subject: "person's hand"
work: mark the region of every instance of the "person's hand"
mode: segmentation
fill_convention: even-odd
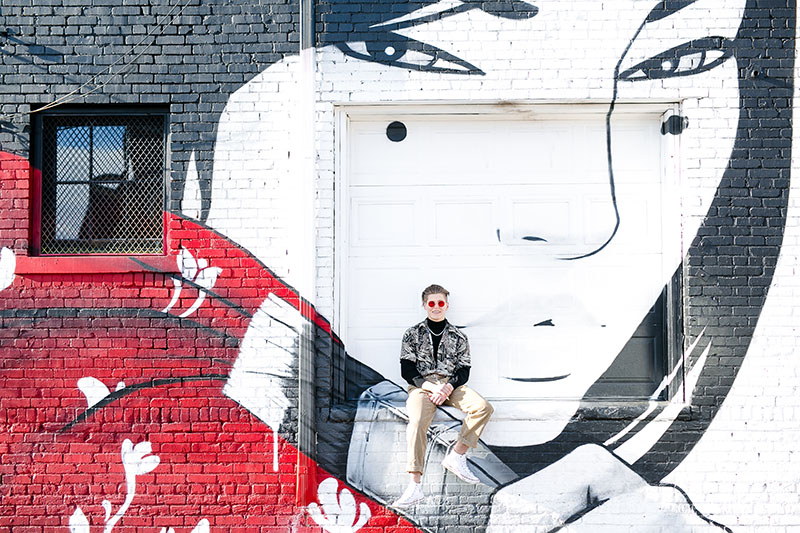
[[[428,394],[428,396],[431,402],[438,406],[442,405],[447,398],[447,395],[440,391],[438,392],[432,392]]]
[[[426,381],[421,387],[426,391],[431,402],[438,406],[444,403],[452,392],[454,388],[449,383],[441,384],[436,384]]]

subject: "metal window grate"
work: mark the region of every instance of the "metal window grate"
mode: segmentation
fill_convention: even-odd
[[[41,254],[86,254],[161,253],[163,249],[163,219],[166,167],[165,149],[166,141],[166,114],[118,115],[54,115],[42,117],[42,151]]]

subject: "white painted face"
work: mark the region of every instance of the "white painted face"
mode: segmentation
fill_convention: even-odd
[[[218,128],[209,225],[243,245],[289,283],[303,266],[303,235],[298,233],[308,200],[303,191],[304,161],[316,161],[318,217],[331,220],[334,191],[335,105],[509,102],[509,113],[524,114],[523,104],[561,104],[552,114],[600,109],[598,127],[584,131],[582,149],[561,142],[557,131],[546,137],[556,155],[546,184],[532,171],[529,186],[566,200],[551,202],[547,217],[532,218],[530,232],[541,240],[524,240],[512,231],[502,236],[493,252],[472,265],[461,262],[436,275],[459,299],[450,321],[467,327],[473,362],[471,385],[495,401],[496,418],[522,419],[519,429],[493,423],[484,435],[491,444],[541,443],[556,436],[574,413],[580,398],[613,361],[676,270],[706,213],[729,158],[737,130],[739,107],[737,67],[728,47],[741,22],[744,0],[700,0],[668,15],[645,22],[657,1],[588,2],[575,0],[536,1],[537,15],[523,20],[504,19],[473,9],[395,30],[397,34],[451,54],[434,62],[417,51],[384,50],[374,58],[393,57],[393,63],[369,61],[370,51],[362,41],[317,49],[313,120],[303,120],[305,74],[298,56],[289,57],[267,69],[231,96]],[[429,264],[409,267],[407,279],[385,280],[388,323],[386,350],[368,350],[345,337],[350,354],[400,384],[397,344],[405,324],[404,303],[391,297],[393,288],[409,296],[430,277]],[[679,135],[660,135],[658,110],[649,145],[632,125],[642,114],[636,103],[667,111],[688,127]],[[332,229],[325,227],[318,232],[318,270],[329,273],[334,249]],[[563,220],[557,206],[574,204],[577,197],[583,222],[569,231],[551,221]],[[338,308],[329,281],[318,283],[317,305],[325,315]],[[463,4],[447,1],[403,18],[410,19]],[[316,157],[303,159],[303,148],[314,127]],[[463,61],[480,69],[484,74],[458,74],[446,69],[465,69]],[[486,281],[467,267],[484,268],[495,277]],[[554,185],[552,176],[574,176]],[[491,110],[502,117],[502,105]]]

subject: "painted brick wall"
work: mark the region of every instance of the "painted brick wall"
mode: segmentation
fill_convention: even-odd
[[[315,1],[315,49],[299,51],[300,11],[298,2],[45,2],[8,0],[0,11],[0,324],[0,530],[17,531],[454,531],[794,531],[800,529],[797,331],[798,206],[791,181],[795,79],[796,3],[767,1],[457,2]],[[469,457],[482,482],[468,487],[437,464],[458,432],[452,410],[435,416],[423,485],[427,501],[405,509],[392,504],[405,487],[405,382],[393,382],[342,340],[350,279],[344,280],[349,226],[348,163],[352,117],[460,113],[521,114],[548,109],[599,109],[607,117],[600,147],[614,196],[614,162],[621,160],[614,120],[635,105],[661,105],[676,129],[662,136],[672,146],[670,180],[663,190],[666,272],[651,291],[677,286],[679,350],[665,386],[671,391],[668,401],[596,402],[578,395],[526,415],[503,398],[484,440]],[[170,111],[168,184],[165,202],[166,252],[163,256],[31,257],[30,252],[39,170],[32,167],[33,114],[51,106],[166,105]],[[579,269],[613,268],[633,285],[643,276],[615,246],[631,220],[621,179],[613,234]],[[560,427],[553,438],[526,441],[533,425]],[[615,359],[598,349],[571,355]]]

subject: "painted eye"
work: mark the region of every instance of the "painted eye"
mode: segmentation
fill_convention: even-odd
[[[732,55],[731,41],[722,37],[709,37],[688,42],[652,57],[626,70],[618,75],[618,79],[632,81],[648,80],[692,75],[707,71],[721,64]]]
[[[355,41],[337,44],[338,48],[346,55],[367,61],[375,62],[408,69],[433,72],[464,74],[485,74],[480,69],[458,57],[436,47],[393,33],[384,33],[368,41]]]

